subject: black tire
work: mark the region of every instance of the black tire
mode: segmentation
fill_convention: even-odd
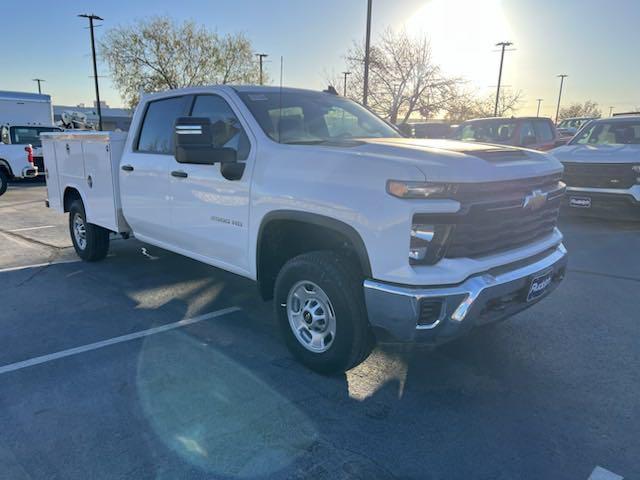
[[[69,226],[70,234],[75,250],[79,257],[86,261],[98,261],[104,259],[108,253],[109,245],[109,231],[99,226],[92,224],[86,222],[86,216],[83,204],[81,200],[75,200],[71,205],[69,212]],[[81,243],[81,240],[77,237],[74,231],[74,223],[77,215],[83,221],[85,229],[85,236],[84,247]]]
[[[276,317],[288,348],[299,361],[314,371],[326,374],[344,372],[358,365],[368,357],[375,343],[375,339],[367,318],[362,282],[362,275],[354,262],[332,251],[317,251],[300,255],[288,261],[281,269],[276,280],[274,295],[274,306]],[[286,306],[290,290],[301,281],[312,282],[321,288],[329,299],[335,314],[335,337],[327,350],[320,353],[308,350],[295,335],[290,325]]]
[[[0,168],[0,196],[4,194],[6,191],[8,187],[8,177],[4,170]]]

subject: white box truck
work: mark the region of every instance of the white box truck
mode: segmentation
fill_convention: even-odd
[[[435,345],[451,340],[477,326],[501,320],[537,303],[554,289],[564,277],[567,255],[556,222],[564,189],[561,164],[548,154],[508,147],[448,141],[404,138],[392,127],[356,103],[331,93],[286,88],[214,86],[176,90],[143,97],[135,112],[129,135],[110,133],[44,133],[44,153],[48,168],[48,207],[68,213],[71,239],[79,256],[88,261],[102,260],[107,255],[110,232],[120,233],[255,280],[264,299],[273,299],[274,311],[288,347],[306,366],[321,372],[343,371],[365,360],[375,341],[423,342]]]

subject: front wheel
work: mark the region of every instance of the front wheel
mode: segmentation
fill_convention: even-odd
[[[357,267],[350,260],[330,251],[319,251],[300,255],[287,262],[279,272],[275,287],[274,306],[276,315],[287,346],[296,358],[309,368],[321,373],[332,373],[343,372],[354,367],[366,359],[374,344],[374,339],[367,317],[363,294],[362,277]]]
[[[75,250],[79,257],[86,261],[98,261],[104,259],[108,253],[109,245],[109,231],[99,226],[93,224],[87,223],[86,216],[83,204],[81,200],[75,200],[72,204],[69,210],[69,226],[72,242]]]

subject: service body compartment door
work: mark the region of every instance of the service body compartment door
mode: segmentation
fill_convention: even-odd
[[[85,182],[86,186],[86,203],[90,204],[90,209],[87,213],[87,221],[113,231],[119,231],[115,201],[114,180],[111,160],[111,147],[107,135],[86,136],[83,142]]]
[[[63,212],[62,195],[60,190],[59,177],[55,149],[55,138],[49,137],[42,135],[42,147],[43,157],[45,160],[45,175],[47,190],[47,199],[49,203],[49,207],[59,212]]]

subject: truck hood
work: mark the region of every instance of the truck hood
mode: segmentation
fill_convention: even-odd
[[[508,180],[545,175],[562,172],[562,165],[552,155],[525,149],[495,145],[446,140],[401,138],[388,138],[386,139],[363,139],[350,149],[356,154],[376,157],[417,167],[425,176],[428,181],[443,182],[484,182]]]
[[[601,163],[640,163],[640,145],[567,145],[555,149],[551,152],[556,158],[562,162]]]

